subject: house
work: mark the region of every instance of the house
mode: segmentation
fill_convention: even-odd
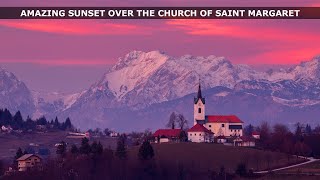
[[[250,147],[255,147],[255,139],[252,137],[243,136],[241,137],[237,137],[233,140],[234,144],[234,146]]]
[[[197,96],[197,97],[194,98],[194,125],[200,124],[202,125],[209,130],[214,133],[214,136],[223,136],[228,137],[235,136],[239,136],[239,137],[243,135],[243,121],[240,120],[237,116],[233,115],[206,115],[205,112],[205,108],[206,110],[205,103],[206,105],[205,99],[202,95],[200,83],[199,84]]]
[[[13,130],[10,125],[6,126],[3,125],[1,128],[2,132],[5,132],[9,133]]]
[[[227,142],[227,140],[225,136],[217,136],[216,138],[216,142],[219,143],[221,143],[222,144]]]
[[[260,133],[255,131],[253,132],[252,133],[252,137],[256,139],[260,139]]]
[[[38,166],[42,164],[41,163],[42,159],[38,156],[34,154],[26,154],[17,159],[18,163],[18,171],[25,171],[31,168],[36,167],[40,167]]]
[[[155,142],[159,143],[172,142],[176,142],[180,140],[180,135],[182,131],[181,129],[160,129],[156,131],[153,135],[154,139],[155,137]]]
[[[188,130],[188,140],[192,142],[198,142],[196,143],[203,142],[213,142],[213,139],[214,133],[209,130],[202,125],[201,124],[197,124],[192,127],[192,128]]]

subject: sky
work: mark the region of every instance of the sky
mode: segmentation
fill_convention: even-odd
[[[283,65],[294,65],[320,54],[320,47],[318,43],[320,39],[320,25],[319,20],[0,20],[0,65],[14,73],[27,84],[30,89],[47,92],[52,91],[71,93],[80,91],[87,88],[101,77],[105,71],[121,57],[133,50],[149,51],[154,50],[160,50],[172,56],[181,56],[187,54],[202,56],[214,55],[219,56],[224,56],[232,62],[238,64],[248,64],[254,66],[262,66],[278,64]],[[266,6],[320,6],[320,2],[316,0],[259,0],[160,0],[48,0],[44,1],[32,0],[0,0],[0,6],[90,6],[94,7],[101,6],[207,6],[215,7],[220,6]]]

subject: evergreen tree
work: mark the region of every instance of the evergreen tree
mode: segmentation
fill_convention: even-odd
[[[15,160],[16,160],[24,155],[24,153],[23,153],[21,148],[19,147],[17,151],[15,156]]]
[[[54,123],[54,127],[55,129],[59,129],[60,128],[60,124],[57,117],[56,116]]]
[[[305,130],[307,135],[313,134],[312,133],[312,129],[310,125],[308,124],[307,123]]]
[[[139,150],[139,152],[138,157],[142,160],[148,160],[153,158],[154,156],[154,152],[153,148],[150,143],[149,141],[144,141]]]
[[[103,147],[101,143],[100,142],[98,143],[95,141],[94,141],[91,146],[91,150],[92,154],[97,155],[98,155],[102,154],[103,150]]]
[[[65,122],[64,125],[64,129],[71,129],[72,128],[72,124],[70,118],[68,117]]]
[[[66,153],[67,146],[65,142],[63,141],[61,141],[59,146],[57,148],[56,153],[62,157],[64,157]]]
[[[71,150],[70,150],[72,154],[76,155],[77,153],[78,155],[79,151],[78,147],[74,144],[71,146]]]
[[[23,153],[25,156],[25,154],[29,154],[27,150],[25,149]]]
[[[125,135],[121,135],[118,139],[117,144],[116,153],[115,153],[118,158],[121,159],[126,159],[127,157],[127,152],[125,144],[126,138],[126,136]]]
[[[244,128],[244,134],[247,136],[252,136],[253,130],[254,132],[254,127],[250,124]]]
[[[28,116],[25,123],[25,129],[28,129],[26,130],[31,129],[35,129],[36,127],[36,123]]]
[[[45,117],[43,116],[41,117],[40,118],[36,120],[36,124],[39,125],[46,125],[47,123],[47,121]]]
[[[12,126],[13,124],[12,128],[17,129],[19,129],[23,127],[23,124],[24,122],[20,111],[17,111],[13,118],[13,122]]]
[[[84,139],[83,137],[81,144],[80,149],[79,149],[81,154],[86,154],[87,155],[91,152],[91,148],[89,142],[89,140],[85,137]]]

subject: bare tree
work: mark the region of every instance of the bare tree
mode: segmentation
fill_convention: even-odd
[[[179,114],[176,119],[178,125],[180,129],[182,129],[187,128],[188,124],[186,119],[185,118],[182,114]]]
[[[177,115],[174,113],[176,112],[172,112],[170,116],[169,120],[166,126],[168,128],[176,129],[175,128],[176,121]]]

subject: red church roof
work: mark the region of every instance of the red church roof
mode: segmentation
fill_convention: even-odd
[[[190,132],[200,132],[213,133],[211,131],[206,128],[202,125],[201,124],[197,124],[195,125],[187,131]]]
[[[240,120],[237,116],[233,115],[209,115],[207,116],[206,116],[208,124],[209,123],[242,123],[244,122]]]
[[[180,129],[160,129],[156,131],[153,135],[155,137],[161,136],[170,137],[179,137],[180,134],[182,130]]]

